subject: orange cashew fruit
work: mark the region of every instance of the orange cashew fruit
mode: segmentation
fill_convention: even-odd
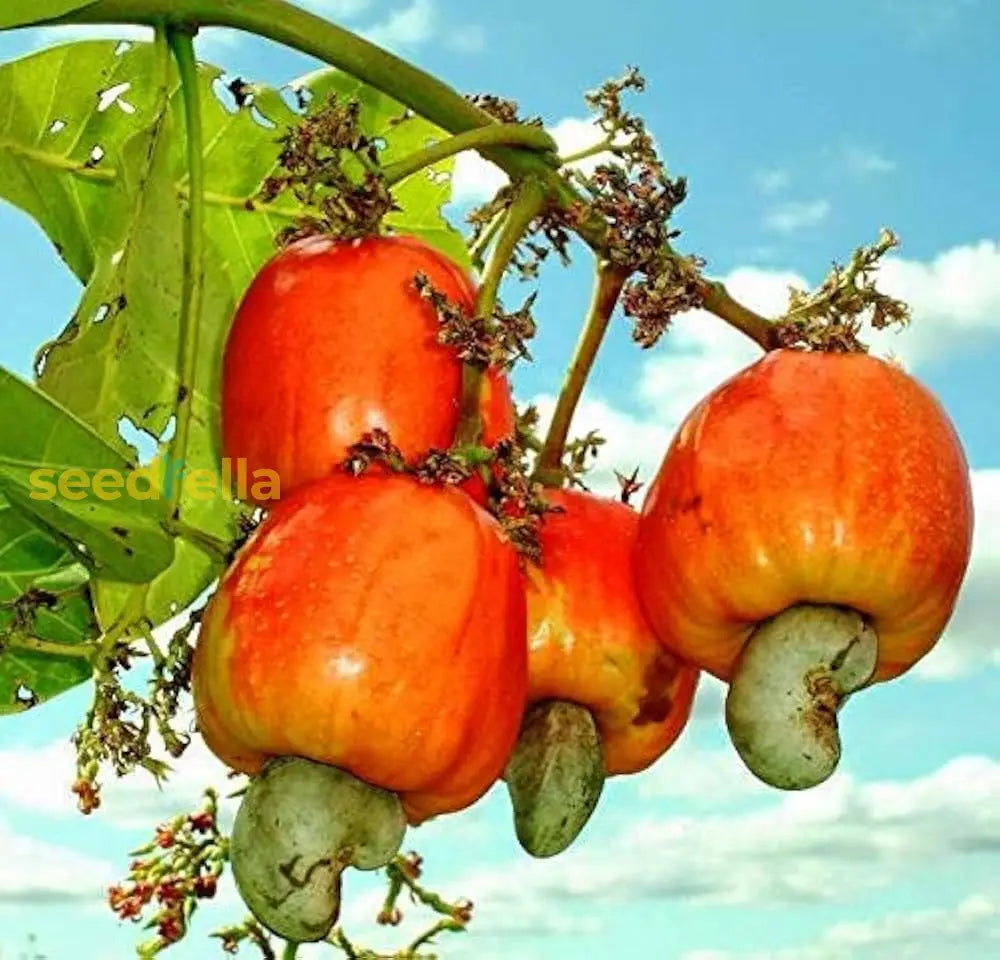
[[[243,805],[246,843],[233,847],[234,874],[246,901],[264,925],[299,943],[324,937],[337,913],[324,910],[341,869],[350,863],[363,868],[379,867],[395,853],[406,825],[471,805],[499,778],[516,740],[527,696],[526,601],[518,557],[495,520],[458,489],[425,484],[405,474],[339,472],[306,485],[278,503],[239,552],[204,613],[193,664],[192,683],[198,724],[209,748],[232,768],[255,776]],[[320,905],[302,906],[309,886]]]
[[[689,717],[699,673],[660,643],[645,619],[635,592],[632,563],[639,518],[625,503],[574,490],[548,490],[544,498],[561,512],[546,512],[540,534],[541,564],[529,562],[525,571],[528,603],[529,711],[505,777],[514,809],[516,830],[522,846],[535,856],[550,856],[563,850],[576,838],[596,807],[606,776],[635,773],[649,767],[677,740]]]
[[[729,684],[725,716],[736,749],[756,776],[781,789],[800,789],[824,781],[840,761],[837,710],[854,690],[902,675],[936,644],[950,618],[970,559],[973,515],[969,469],[955,430],[935,396],[898,366],[864,353],[822,353],[781,349],[771,352],[715,389],[687,416],[673,440],[645,500],[640,517],[635,562],[637,591],[653,629],[678,653]]]

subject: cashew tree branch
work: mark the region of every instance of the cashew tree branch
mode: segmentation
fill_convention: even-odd
[[[388,95],[454,135],[498,122],[443,81],[347,30],[283,0],[98,0],[64,16],[47,20],[45,24],[143,24],[154,26],[168,24],[231,28],[263,37],[324,61]],[[478,152],[504,170],[514,180],[537,176],[560,206],[588,209],[585,197],[552,165],[550,153],[510,146],[482,147]],[[720,283],[704,280],[704,307],[769,350],[775,346],[769,321],[735,301]],[[607,223],[593,212],[574,225],[577,233],[600,257],[607,253]]]

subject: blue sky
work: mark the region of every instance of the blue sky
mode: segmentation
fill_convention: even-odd
[[[313,0],[309,5],[395,49],[465,92],[498,92],[543,118],[568,150],[589,143],[582,92],[635,63],[647,78],[649,90],[637,101],[673,172],[689,177],[689,198],[677,216],[682,249],[699,253],[736,293],[761,310],[778,312],[788,283],[816,284],[830,264],[891,225],[904,244],[883,270],[885,286],[914,305],[913,328],[872,342],[880,352],[892,351],[941,398],[959,429],[972,467],[978,519],[973,560],[956,616],[938,648],[914,672],[852,700],[841,718],[846,755],[838,774],[820,788],[793,797],[765,789],[743,770],[725,739],[718,685],[706,683],[683,741],[647,773],[610,782],[597,814],[570,854],[535,863],[517,851],[502,790],[464,814],[413,832],[409,841],[425,855],[431,885],[476,900],[477,914],[467,937],[442,941],[442,957],[519,960],[648,956],[689,960],[828,960],[880,958],[979,958],[1000,948],[1000,648],[994,638],[1000,585],[1000,233],[999,128],[991,120],[1000,90],[994,40],[1000,33],[1000,6],[981,0],[845,0],[835,10],[786,0],[715,0],[685,5],[639,0],[608,9],[590,0],[510,0],[473,6],[452,0]],[[127,866],[127,854],[158,818],[191,806],[204,783],[221,783],[221,768],[195,747],[162,795],[141,778],[108,788],[106,806],[90,820],[74,814],[67,789],[73,770],[66,738],[86,704],[85,688],[0,726],[0,957],[14,956],[32,930],[50,959],[126,957],[140,932],[101,908],[101,889]],[[655,350],[644,354],[631,343],[624,320],[615,325],[574,426],[603,429],[611,438],[596,478],[606,487],[612,467],[653,469],[679,419],[698,397],[756,355],[753,347],[712,317],[685,315]],[[63,327],[80,292],[38,229],[19,212],[0,205],[0,362],[27,375],[34,346]],[[589,294],[590,264],[581,249],[571,270],[548,269],[535,312],[541,327],[533,365],[517,372],[517,395],[548,410]],[[314,62],[238,35],[208,32],[199,41],[201,55],[237,75],[279,83],[314,68]],[[457,166],[455,217],[498,182],[496,171],[473,156]],[[347,921],[364,937],[373,911],[369,879],[354,877]],[[71,34],[38,31],[0,37],[0,61]],[[229,890],[197,926],[203,932],[242,913]],[[213,950],[196,933],[175,957],[205,957]],[[399,931],[373,939],[384,946],[404,941]],[[512,283],[511,303],[528,292]]]

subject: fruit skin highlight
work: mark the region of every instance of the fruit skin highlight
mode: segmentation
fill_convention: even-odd
[[[199,726],[210,749],[223,761],[241,772],[256,774],[270,757],[297,756],[336,766],[377,787],[398,793],[411,824],[468,806],[485,793],[501,774],[518,734],[527,690],[526,601],[518,558],[496,521],[459,490],[424,484],[406,475],[371,473],[356,477],[340,472],[305,487],[278,503],[240,552],[205,611],[193,664],[193,688]]]
[[[867,354],[806,352],[782,349],[771,352],[718,387],[691,411],[675,436],[641,510],[635,564],[638,594],[652,626],[679,654],[727,682],[745,642],[758,623],[802,603],[844,606],[860,613],[878,634],[878,659],[871,682],[887,681],[904,673],[935,645],[951,616],[970,559],[973,513],[968,465],[954,427],[936,397],[897,366]]]
[[[475,288],[462,268],[421,240],[408,236],[375,236],[347,241],[314,235],[288,245],[269,260],[255,276],[237,309],[224,350],[221,388],[222,456],[245,463],[248,477],[258,470],[277,471],[282,498],[308,482],[328,474],[348,456],[348,448],[376,428],[383,429],[408,460],[424,456],[431,448],[447,449],[452,443],[459,418],[462,365],[455,348],[437,342],[440,322],[433,304],[421,297],[413,278],[422,272],[436,290],[470,313],[475,309]],[[515,413],[507,374],[493,367],[484,375],[480,400],[484,445],[514,433]]]
[[[566,511],[546,513],[541,532],[542,563],[527,565],[529,672],[529,703],[552,699],[572,701],[590,710],[598,727],[607,775],[630,774],[646,769],[676,741],[688,720],[700,672],[679,658],[657,640],[640,607],[634,585],[632,565],[639,515],[624,503],[575,490],[547,490],[544,499]]]

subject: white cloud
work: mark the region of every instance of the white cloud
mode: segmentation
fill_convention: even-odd
[[[31,32],[36,41],[35,47],[41,48],[59,44],[99,39],[119,39],[145,41],[151,41],[154,36],[154,28],[138,25],[116,24],[67,24],[35,28]]]
[[[897,164],[879,151],[873,148],[853,144],[844,146],[839,153],[838,162],[849,173],[860,176],[889,173],[896,169]]]
[[[712,315],[700,310],[678,315],[660,345],[641,365],[636,387],[637,412],[625,412],[598,396],[586,395],[578,407],[571,426],[571,435],[578,436],[596,428],[608,441],[600,450],[596,465],[587,482],[595,491],[613,495],[619,489],[614,470],[627,474],[639,466],[640,479],[651,480],[680,422],[704,394],[762,355],[756,344]],[[806,286],[806,281],[796,274],[748,267],[738,269],[722,279],[735,298],[766,315],[779,313],[786,305],[788,285]],[[554,407],[554,397],[542,395],[533,399],[541,415],[540,427],[544,431]]]
[[[791,234],[807,228],[815,226],[827,219],[833,207],[827,199],[817,199],[809,201],[789,201],[775,206],[765,213],[764,222],[766,228],[780,233]]]
[[[647,799],[670,798],[703,808],[709,807],[716,808],[735,801],[742,802],[748,797],[773,797],[773,790],[752,774],[730,745],[719,748],[707,749],[698,747],[692,737],[682,737],[670,751],[640,777],[636,782],[640,796]],[[718,712],[715,720],[722,725],[724,706],[722,696],[716,700],[711,701]]]
[[[669,424],[672,433],[683,418],[707,392],[761,356],[760,348],[746,337],[707,312],[699,310],[677,316],[659,348],[644,364],[638,387],[639,396],[656,414],[656,421]],[[723,278],[726,287],[737,300],[766,316],[778,315],[786,308],[789,286],[808,286],[799,274],[743,266]]]
[[[882,960],[890,957],[894,960],[925,960],[929,957],[946,957],[950,960],[978,960],[985,955],[1000,952],[1000,896],[978,894],[966,898],[953,907],[894,913],[870,922],[839,923],[825,930],[815,943],[797,948],[762,951],[695,950],[684,953],[681,960]]]
[[[760,171],[755,175],[754,179],[758,189],[762,194],[769,195],[776,193],[786,188],[791,182],[791,174],[786,170],[779,167]]]
[[[929,679],[952,680],[984,665],[1000,666],[1000,647],[997,643],[996,626],[997,593],[1000,588],[1000,469],[972,471],[972,479],[975,519],[971,563],[954,615],[941,641],[913,670],[916,675]]]
[[[116,879],[113,866],[108,862],[90,857],[73,850],[13,832],[0,820],[0,848],[3,852],[0,862],[0,905],[56,904],[71,901],[91,901],[102,896],[108,884]]]
[[[374,14],[372,0],[308,0],[303,4],[318,14],[336,22],[346,22],[369,41],[396,53],[408,52],[434,39],[439,39],[450,49],[463,54],[480,52],[485,46],[485,31],[480,25],[464,23],[454,24],[451,16],[442,15],[438,0],[414,0],[390,10],[386,15],[366,25],[357,21]]]
[[[629,476],[638,466],[640,481],[650,479],[670,441],[671,431],[666,425],[651,419],[642,419],[621,411],[599,398],[584,398],[574,414],[570,436],[580,436],[594,429],[607,441],[601,449],[593,469],[586,476],[587,486],[596,493],[610,496],[617,495],[620,489],[614,470]],[[540,395],[532,399],[540,414],[539,429],[546,430],[555,406],[555,398],[548,395]]]
[[[478,25],[461,25],[453,28],[445,39],[447,45],[458,52],[467,54],[478,53],[485,49],[486,43],[486,32],[484,28]]]
[[[452,177],[452,202],[461,205],[479,204],[491,197],[510,180],[501,169],[483,158],[475,151],[466,151],[456,156]]]
[[[67,43],[91,40],[122,40],[142,42],[151,42],[154,38],[154,31],[151,27],[123,24],[69,24],[37,28],[32,31],[36,49]],[[195,40],[196,54],[201,61],[214,62],[224,60],[228,53],[240,43],[243,34],[230,28],[208,27],[200,30]]]
[[[566,117],[557,122],[549,131],[556,143],[560,154],[566,156],[588,149],[605,139],[606,135],[594,118],[586,118]],[[615,162],[616,156],[607,150],[602,152],[567,165],[568,169],[577,170],[587,176],[591,175],[598,165]],[[628,141],[620,138],[616,142],[616,146]]]
[[[333,20],[346,19],[352,19],[369,10],[371,6],[371,0],[298,0],[298,5],[322,16]]]
[[[101,805],[88,819],[113,828],[150,830],[157,823],[175,814],[188,812],[201,806],[204,787],[215,786],[223,795],[233,792],[242,781],[228,779],[226,767],[209,752],[200,736],[196,735],[182,758],[169,761],[174,771],[159,789],[147,771],[139,770],[119,780],[110,769],[102,774]],[[68,740],[59,740],[42,747],[12,746],[0,750],[0,769],[18,770],[18,777],[0,778],[0,800],[37,814],[55,817],[81,817],[76,808],[76,799],[69,789],[75,778],[75,750]],[[222,808],[226,818],[234,814],[237,801],[223,801]],[[158,738],[150,737],[155,756],[166,757]],[[179,723],[192,719],[190,713],[181,715]]]
[[[887,256],[879,271],[879,285],[884,291],[909,303],[913,313],[912,325],[902,331],[865,332],[875,352],[893,352],[908,366],[918,365],[978,345],[986,335],[1000,335],[1000,243],[985,239],[978,242],[949,248],[928,262],[913,260],[900,256]]]
[[[702,904],[772,905],[845,901],[884,887],[914,871],[995,849],[1000,823],[1000,763],[986,757],[958,757],[935,771],[911,781],[861,782],[841,773],[811,791],[778,795],[777,801],[736,815],[699,815],[641,819],[615,837],[580,844],[553,861],[520,861],[498,870],[475,870],[452,885],[477,903],[477,945],[488,950],[491,939],[515,935],[524,924],[536,923],[536,936],[572,902],[576,913],[591,921],[620,902],[676,900]]]
[[[384,19],[360,31],[371,42],[395,52],[423,44],[433,36],[436,23],[436,11],[434,0],[410,0],[407,6],[398,8],[389,13]]]

